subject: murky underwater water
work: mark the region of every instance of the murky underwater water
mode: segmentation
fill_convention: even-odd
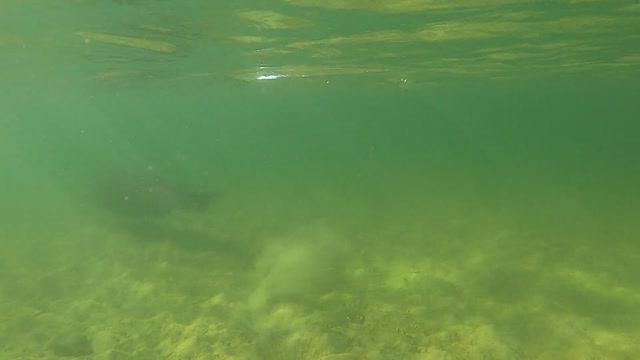
[[[640,284],[638,276],[639,192],[638,102],[637,5],[630,2],[483,2],[471,7],[461,3],[383,2],[372,5],[347,1],[291,1],[265,6],[245,2],[226,7],[195,2],[8,2],[0,6],[0,80],[2,85],[0,129],[0,357],[10,359],[70,358],[113,359],[626,359],[637,353]]]

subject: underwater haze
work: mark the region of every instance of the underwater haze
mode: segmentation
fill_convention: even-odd
[[[272,360],[635,359],[640,353],[640,48],[640,5],[634,0],[532,0],[426,1],[291,0],[227,2],[156,0],[4,0],[0,7],[0,359],[192,360]]]

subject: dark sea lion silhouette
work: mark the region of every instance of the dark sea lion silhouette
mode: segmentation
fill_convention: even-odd
[[[113,173],[101,177],[96,183],[94,191],[97,200],[100,206],[118,215],[129,217],[137,217],[160,216],[168,214],[175,210],[201,211],[208,207],[212,196],[208,193],[193,191],[185,187],[172,184],[163,180],[153,171],[145,171],[137,173]]]

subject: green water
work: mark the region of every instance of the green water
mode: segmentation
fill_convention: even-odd
[[[634,2],[482,1],[473,6],[460,2],[383,2],[290,0],[266,5],[245,1],[223,6],[201,1],[9,1],[0,4],[0,359],[631,359],[640,354],[640,190],[639,133],[640,7]],[[163,214],[122,213],[96,200],[112,178],[130,172],[144,175],[134,178],[134,188],[159,191],[142,178],[153,177],[169,188],[169,201],[149,204]],[[205,210],[184,206],[184,194],[206,194],[211,203]],[[129,202],[127,190],[105,196]]]

